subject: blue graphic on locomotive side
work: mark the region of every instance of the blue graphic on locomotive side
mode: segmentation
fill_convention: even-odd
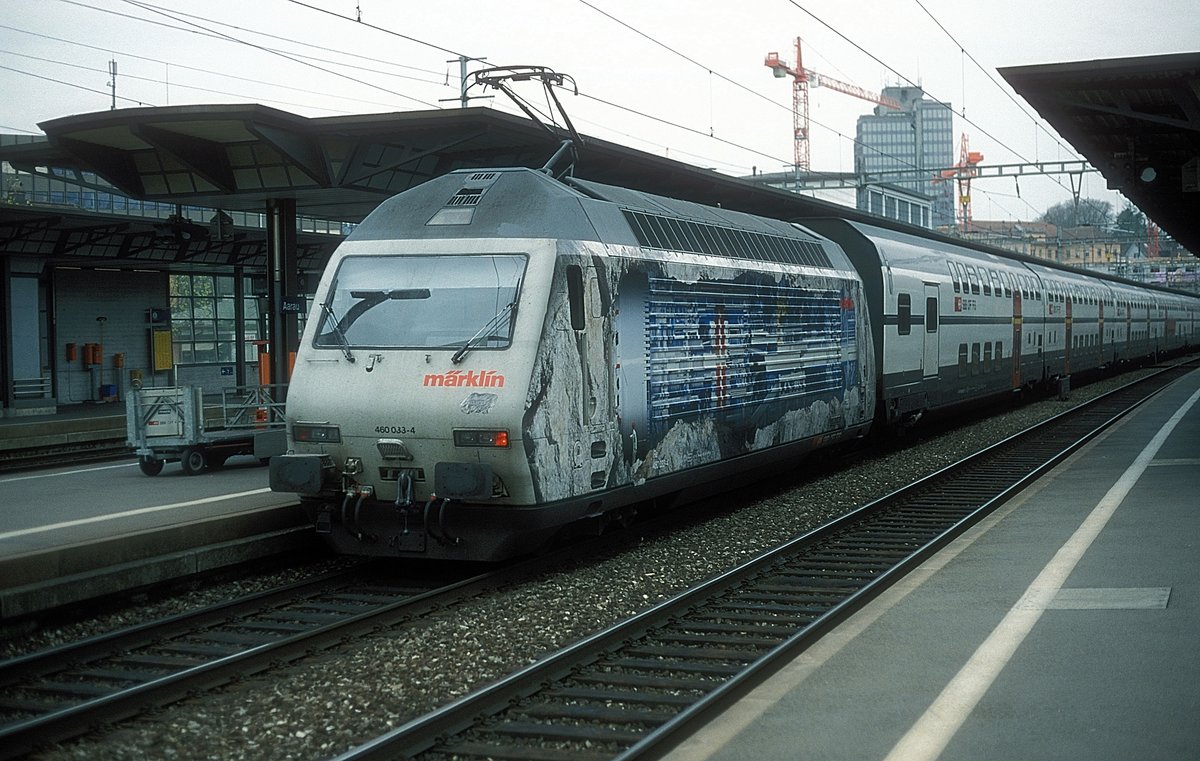
[[[857,383],[856,340],[854,305],[848,291],[790,287],[778,285],[719,281],[686,282],[652,276],[645,308],[648,419],[659,435],[676,419],[704,413],[737,427],[766,422],[759,418],[799,407],[820,396],[842,398],[846,389]]]

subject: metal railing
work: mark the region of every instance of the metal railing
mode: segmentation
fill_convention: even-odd
[[[221,409],[226,428],[251,428],[276,427],[285,425],[284,402],[275,400],[279,395],[278,390],[286,388],[286,384],[243,386],[226,388],[221,391]]]
[[[37,378],[14,379],[12,383],[13,398],[21,400],[30,399],[47,399],[52,397],[52,382],[50,378],[41,377]]]

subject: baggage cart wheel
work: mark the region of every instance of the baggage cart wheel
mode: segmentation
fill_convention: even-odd
[[[138,464],[141,471],[144,475],[151,476],[157,475],[163,470],[164,461],[150,457],[143,456],[139,458]]]
[[[206,464],[204,452],[197,448],[193,447],[188,447],[183,452],[181,458],[182,469],[185,474],[190,476],[200,474],[204,469]]]

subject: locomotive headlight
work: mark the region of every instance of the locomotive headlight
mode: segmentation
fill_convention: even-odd
[[[294,441],[310,443],[341,443],[340,429],[336,426],[332,426],[324,424],[302,423],[293,423],[292,432]]]
[[[508,432],[503,430],[495,431],[455,429],[453,435],[455,445],[465,447],[487,447],[506,448],[509,444]]]

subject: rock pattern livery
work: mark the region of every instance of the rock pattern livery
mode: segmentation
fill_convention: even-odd
[[[860,283],[836,271],[764,272],[698,263],[687,257],[648,258],[642,249],[567,240],[559,243],[556,282],[568,282],[567,267],[576,267],[584,276],[585,330],[573,329],[567,288],[552,292],[527,398],[524,441],[538,501],[554,501],[647,480],[775,446],[809,441],[814,445],[868,422],[874,406],[874,361]]]

